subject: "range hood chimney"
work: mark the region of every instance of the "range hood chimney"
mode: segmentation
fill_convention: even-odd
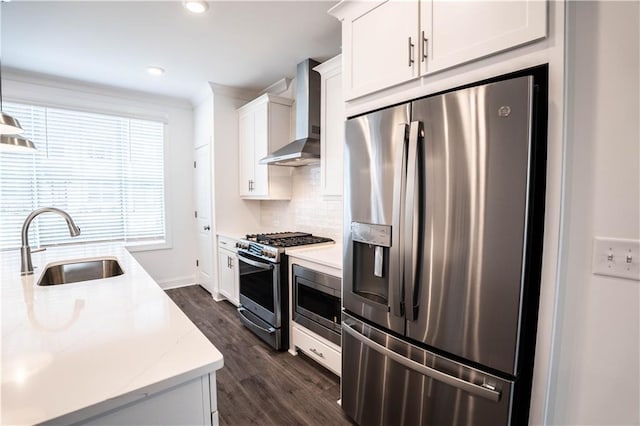
[[[296,140],[277,150],[259,161],[260,164],[287,166],[294,167],[317,163],[320,161],[320,74],[312,69],[320,63],[312,59],[307,59],[297,65],[296,80]]]

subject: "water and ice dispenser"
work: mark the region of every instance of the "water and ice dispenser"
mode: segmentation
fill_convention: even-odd
[[[362,297],[387,306],[389,298],[389,265],[391,242],[391,226],[355,222],[351,222],[351,238],[353,242],[353,292]]]

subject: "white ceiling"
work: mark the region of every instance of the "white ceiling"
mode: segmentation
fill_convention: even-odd
[[[207,81],[227,86],[256,90],[261,90],[284,77],[294,77],[296,63],[310,57],[322,62],[340,53],[340,23],[325,12],[337,1],[211,1],[205,14],[195,15],[182,8],[182,1],[36,1],[15,0],[1,3],[2,66],[93,83],[193,100],[200,95]],[[146,65],[159,65],[167,71],[162,77],[152,77],[145,72]]]

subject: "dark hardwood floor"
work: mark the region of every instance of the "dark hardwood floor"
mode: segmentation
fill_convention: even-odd
[[[339,378],[303,355],[293,356],[287,352],[276,352],[241,325],[234,306],[227,302],[215,302],[207,291],[198,285],[168,290],[167,294],[177,304],[224,356],[224,367],[217,372],[217,391],[220,425],[351,425],[350,420],[345,416],[337,402],[340,393]]]

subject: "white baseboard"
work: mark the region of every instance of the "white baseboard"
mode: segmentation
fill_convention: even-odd
[[[213,297],[214,301],[219,302],[226,300],[227,300],[224,296],[219,293],[215,292],[212,293],[212,299]]]
[[[195,275],[190,275],[192,276],[179,277],[161,281],[157,281],[158,285],[164,290],[176,288],[184,287],[192,285],[195,285]]]

